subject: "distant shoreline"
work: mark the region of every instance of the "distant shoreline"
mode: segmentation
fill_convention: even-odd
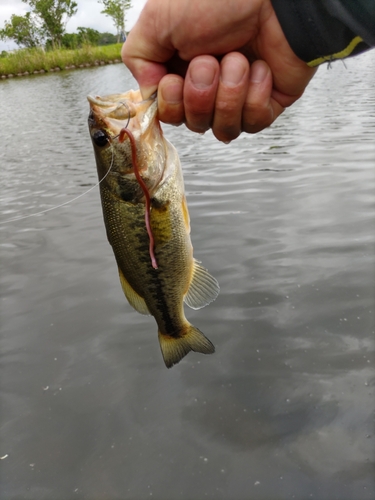
[[[17,51],[9,53],[0,58],[0,79],[4,80],[15,77],[21,77],[39,74],[44,74],[54,72],[98,66],[117,63],[121,63],[120,51],[123,44],[115,44],[106,46],[87,46],[74,50],[59,49],[50,51],[45,51],[41,49],[21,49]]]
[[[52,72],[57,72],[66,70],[79,69],[97,66],[120,63],[122,62],[121,59],[114,59],[116,60],[102,61],[94,61],[94,63],[88,63],[77,65],[79,66],[73,65],[69,65],[62,68],[58,67],[47,70],[42,69],[40,70],[35,70],[31,73],[27,71],[13,74],[12,73],[8,74],[1,74],[0,77],[3,80],[16,77],[30,76],[38,74],[44,74]]]

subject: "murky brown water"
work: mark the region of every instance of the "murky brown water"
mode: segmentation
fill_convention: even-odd
[[[106,240],[97,188],[72,204],[38,216],[0,225],[1,251],[1,421],[0,462],[1,498],[51,500],[85,499],[238,500],[288,499],[355,500],[374,499],[374,409],[375,193],[375,52],[333,66],[332,70],[321,68],[302,101],[284,114],[273,127],[254,137],[243,136],[229,146],[217,143],[210,134],[197,136],[182,128],[165,127],[166,136],[178,147],[184,170],[195,254],[221,283],[221,294],[215,303],[199,311],[187,311],[188,318],[215,343],[217,351],[212,357],[192,353],[170,371],[165,368],[160,354],[154,320],[134,312],[123,298],[111,249]],[[1,129],[0,212],[3,221],[67,202],[96,183],[96,169],[87,128],[87,94],[119,92],[135,86],[125,67],[120,65],[0,82]]]

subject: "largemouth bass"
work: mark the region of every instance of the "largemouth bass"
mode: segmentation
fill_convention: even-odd
[[[199,329],[190,324],[184,314],[183,302],[193,309],[204,307],[216,298],[219,292],[218,282],[193,258],[193,250],[190,238],[190,224],[184,189],[182,170],[176,149],[164,138],[157,116],[157,98],[143,100],[139,91],[130,91],[125,93],[99,97],[88,97],[90,105],[89,128],[96,159],[105,227],[117,262],[122,289],[130,305],[140,313],[153,315],[158,325],[158,336],[164,361],[168,368],[178,363],[190,350],[206,354],[214,353],[214,346]]]

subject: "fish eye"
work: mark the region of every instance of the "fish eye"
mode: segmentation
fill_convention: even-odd
[[[109,140],[109,139],[106,133],[105,134],[102,130],[98,130],[92,135],[92,139],[97,146],[102,147],[103,147],[108,144]]]

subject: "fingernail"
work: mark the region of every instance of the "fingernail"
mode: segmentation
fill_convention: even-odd
[[[266,64],[262,63],[260,64],[254,64],[251,66],[250,75],[250,81],[254,83],[262,83],[266,77],[266,76],[268,72],[268,67]]]
[[[236,61],[229,61],[222,67],[221,79],[223,83],[228,86],[237,86],[242,80],[245,73],[246,69],[243,64],[239,65]]]
[[[197,89],[206,89],[212,85],[215,77],[215,70],[212,66],[208,65],[197,64],[190,68],[190,77],[193,84]]]
[[[177,104],[181,102],[182,100],[182,89],[181,84],[171,84],[166,86],[167,87],[161,89],[162,97],[164,101],[170,104]]]

